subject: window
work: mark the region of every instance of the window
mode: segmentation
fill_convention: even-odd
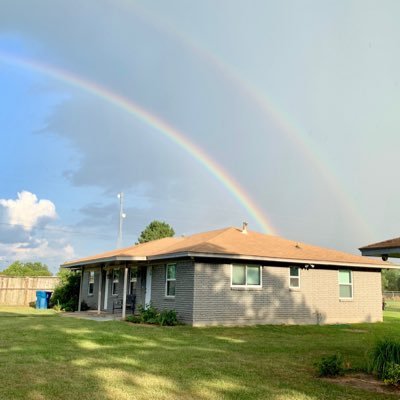
[[[89,278],[88,287],[88,295],[93,295],[94,291],[94,271],[89,271],[89,275],[88,280]]]
[[[300,268],[298,267],[290,267],[289,275],[290,273],[289,280],[289,287],[292,288],[300,288]]]
[[[134,294],[136,290],[137,284],[137,267],[133,267],[131,268],[130,269],[130,281],[129,290],[129,294]]]
[[[113,269],[112,280],[112,295],[118,295],[119,277],[119,273],[120,273],[119,269]]]
[[[339,270],[339,298],[342,299],[352,299],[353,295],[352,271],[350,270]]]
[[[261,287],[261,266],[236,265],[232,265],[231,282],[231,286],[246,286]]]
[[[175,297],[176,279],[176,264],[167,264],[166,269],[166,296],[169,297]]]

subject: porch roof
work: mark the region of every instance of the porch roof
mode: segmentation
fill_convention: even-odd
[[[400,236],[399,238],[395,238],[383,241],[364,246],[359,249],[363,256],[370,256],[389,257],[400,258]]]
[[[186,237],[166,238],[100,254],[65,263],[61,266],[70,268],[93,263],[115,261],[141,261],[164,260],[182,257],[203,257],[277,262],[326,265],[349,266],[363,268],[398,268],[398,266],[383,261],[324,248],[290,240],[275,236],[263,234],[252,231],[244,232],[240,229],[232,227],[198,234]]]

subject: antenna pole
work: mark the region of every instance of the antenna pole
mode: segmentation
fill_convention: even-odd
[[[121,192],[117,195],[120,201],[119,221],[119,228],[117,244],[117,248],[121,248],[122,246],[122,230],[123,220],[125,217],[126,216],[124,212],[123,211],[123,204],[124,196],[123,192]]]

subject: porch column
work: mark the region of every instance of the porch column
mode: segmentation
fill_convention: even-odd
[[[84,268],[82,265],[81,271],[81,275],[79,291],[78,308],[78,312],[82,311],[81,310],[82,294],[83,278],[84,272]]]
[[[127,287],[128,273],[128,269],[125,263],[124,274],[123,292],[123,296],[122,313],[122,319],[125,319],[126,313],[126,309],[127,291]]]
[[[99,280],[98,299],[98,307],[97,314],[100,314],[101,312],[101,300],[102,282],[102,267],[100,266]]]

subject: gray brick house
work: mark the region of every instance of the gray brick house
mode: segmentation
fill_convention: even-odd
[[[124,317],[127,295],[135,296],[137,306],[152,303],[157,309],[175,309],[181,321],[195,326],[212,325],[350,323],[382,321],[381,269],[396,267],[386,262],[292,241],[279,237],[231,227],[185,237],[167,238],[64,263],[62,267],[82,270],[80,299],[99,311],[110,311],[118,300],[122,301]]]

